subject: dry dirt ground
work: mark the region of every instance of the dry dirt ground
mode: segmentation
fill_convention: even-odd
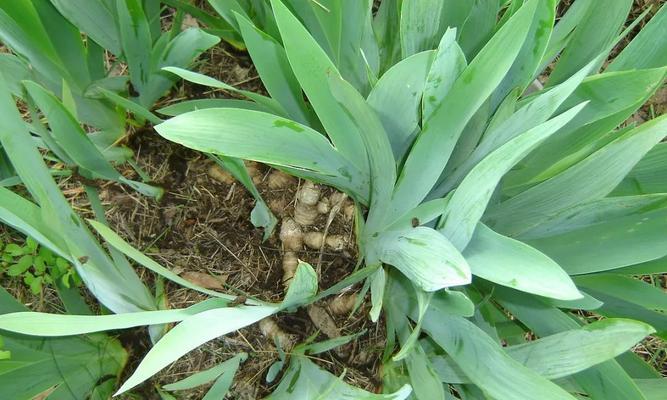
[[[140,196],[125,187],[104,183],[100,192],[111,226],[129,242],[163,265],[182,275],[205,274],[216,278],[224,290],[253,296],[268,301],[280,301],[284,295],[281,242],[278,238],[279,225],[274,235],[263,243],[261,230],[254,228],[248,219],[255,201],[241,185],[230,180],[213,178],[209,172],[212,162],[202,155],[165,141],[150,129],[142,129],[132,133],[127,143],[136,153],[138,163],[157,184],[165,188],[165,195],[160,202]],[[147,399],[158,398],[154,386],[169,383],[213,366],[240,352],[246,352],[249,356],[237,375],[229,398],[241,400],[262,398],[274,388],[265,381],[267,369],[279,358],[274,343],[253,326],[207,343],[170,366],[134,392]],[[338,376],[346,369],[345,380],[374,392],[380,385],[379,362],[384,344],[384,326],[371,324],[366,317],[368,305],[363,305],[353,317],[337,317],[335,321],[342,334],[367,331],[342,354],[326,353],[315,361]],[[249,57],[224,43],[205,53],[196,69],[238,87],[261,92],[263,88]],[[351,246],[341,251],[303,250],[298,257],[321,269],[320,289],[327,288],[355,269],[355,249]],[[292,216],[296,191],[303,182],[296,181],[277,189],[269,188],[270,168],[255,164],[254,178],[260,191],[279,217]],[[301,341],[318,331],[305,311],[279,317],[276,321],[285,332]],[[131,353],[131,360],[124,377],[128,376],[149,348],[145,330],[136,330],[118,334]],[[3,282],[25,303],[36,309],[58,311],[58,299],[47,289],[40,298],[34,298],[17,282]],[[182,82],[160,106],[188,99],[211,97],[228,97],[226,93]],[[166,300],[170,308],[186,307],[204,299],[201,294],[167,283]],[[667,107],[667,88],[663,88],[634,118],[640,120],[663,114]],[[647,340],[635,350],[663,367],[667,354],[661,340]],[[90,215],[89,206],[81,189],[75,182],[64,180],[62,184],[73,204],[83,215]],[[327,232],[341,235],[353,243],[352,223],[340,211]],[[206,387],[177,394],[183,399],[200,399]],[[323,213],[309,231],[324,231],[327,218]],[[650,3],[657,5],[665,0],[638,0],[635,15]],[[149,285],[153,284],[153,276],[140,269],[140,273]],[[325,188],[322,196],[327,197],[332,192]],[[130,178],[135,172],[128,168],[126,175]]]

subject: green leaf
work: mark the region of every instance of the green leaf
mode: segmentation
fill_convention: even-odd
[[[506,347],[507,354],[514,359],[547,379],[553,380],[569,376],[616,357],[628,350],[654,331],[650,326],[641,322],[622,319],[606,319],[585,326],[579,329],[573,329],[547,336],[543,338],[520,345]],[[435,357],[435,361],[444,382],[455,383],[469,383],[470,379],[465,376],[458,366],[448,358]]]
[[[148,84],[140,94],[139,103],[146,108],[151,108],[156,101],[165,94],[174,83],[175,79],[170,73],[160,70],[165,67],[187,67],[201,54],[218,43],[220,39],[197,28],[190,28],[181,32],[172,40],[167,43],[168,38],[165,33],[160,39],[153,49],[151,56],[151,67]],[[158,44],[166,43],[164,47],[159,47]]]
[[[376,272],[367,280],[367,284],[370,286],[371,296],[371,310],[368,312],[372,322],[377,322],[382,311],[386,286],[387,276],[384,268],[378,268]]]
[[[150,294],[132,269],[121,265],[114,265],[76,215],[52,178],[26,127],[4,82],[0,75],[0,116],[4,122],[0,130],[0,142],[10,156],[13,166],[32,195],[40,205],[39,212],[29,207],[30,211],[24,210],[21,215],[33,221],[38,213],[41,221],[38,226],[49,226],[48,232],[52,232],[58,236],[71,239],[64,243],[59,239],[53,239],[42,244],[57,244],[51,249],[62,255],[75,265],[77,271],[92,292],[105,306],[116,312],[124,312],[151,309],[155,306]],[[84,268],[78,259],[84,256],[89,258]],[[39,239],[34,233],[29,236]]]
[[[561,112],[584,101],[590,101],[589,106],[557,135],[549,139],[545,145],[534,152],[522,163],[521,167],[509,174],[506,180],[504,191],[511,195],[524,190],[529,186],[543,181],[561,172],[580,161],[595,151],[607,144],[617,136],[624,134],[623,130],[616,133],[610,131],[631,116],[660,86],[665,77],[666,67],[657,69],[612,73],[593,76],[584,81],[560,108]]]
[[[608,197],[567,209],[527,231],[521,234],[520,239],[525,240],[544,238],[585,228],[597,224],[643,212],[652,209],[661,208],[667,200],[667,193],[661,194],[634,196]]]
[[[462,50],[456,42],[456,29],[448,28],[441,40],[436,51],[435,57],[430,67],[423,91],[422,114],[422,121],[427,122],[438,106],[445,98],[460,75],[465,69],[467,65],[466,59]]]
[[[158,113],[169,116],[175,116],[200,109],[217,108],[235,108],[253,110],[257,111],[270,112],[270,109],[256,103],[244,100],[232,99],[198,99],[179,102],[157,110]]]
[[[128,359],[128,354],[117,340],[101,335],[97,335],[75,338],[35,338],[3,333],[5,344],[4,348],[11,352],[11,359],[2,361],[0,380],[0,397],[11,399],[33,399],[49,389],[56,388],[49,396],[54,399],[76,399],[93,398],[100,399],[109,398],[116,381],[115,377],[120,374]],[[98,393],[100,397],[90,397],[93,392]]]
[[[217,297],[225,298],[232,301],[236,297],[203,288],[184,279],[154,261],[140,251],[134,248],[106,225],[100,222],[93,220],[88,220],[88,222],[107,243],[134,261],[161,276],[187,288],[198,291],[202,293]]]
[[[557,0],[547,0],[539,3],[527,38],[516,60],[507,75],[496,90],[493,96],[492,107],[494,107],[502,101],[512,89],[519,88],[520,91],[524,91],[539,72],[539,68],[552,34],[556,12]]]
[[[567,274],[557,263],[541,252],[519,241],[500,235],[483,225],[479,224],[471,241],[463,254],[471,269],[473,274],[487,280],[522,291],[556,299],[567,300],[579,299],[583,297]]]
[[[663,274],[667,273],[667,257],[663,257],[656,260],[651,261],[613,270],[612,272],[617,274],[636,275]]]
[[[385,0],[380,3],[378,10],[373,19],[373,30],[375,34],[377,43],[380,62],[380,72],[383,72],[401,60],[400,19],[402,0]]]
[[[304,101],[303,94],[296,78],[291,68],[284,49],[275,39],[258,29],[246,18],[237,13],[236,17],[244,40],[255,66],[269,94],[281,104],[291,118],[299,123],[308,125],[312,120],[312,116]]]
[[[271,112],[277,115],[287,115],[282,106],[275,100],[253,92],[238,89],[225,83],[210,77],[178,67],[165,67],[163,70],[174,74],[186,80],[197,84],[216,88],[240,94],[271,110]]]
[[[407,367],[410,378],[410,382],[413,387],[414,394],[416,399],[424,400],[433,399],[444,399],[446,390],[438,378],[437,374],[430,362],[421,346],[418,343],[407,356],[404,363]]]
[[[332,93],[342,108],[346,111],[360,133],[365,146],[370,168],[370,178],[371,188],[369,210],[364,229],[369,234],[373,234],[377,230],[381,229],[391,216],[387,214],[389,204],[396,180],[396,162],[393,155],[391,145],[382,124],[377,115],[360,94],[348,83],[341,78],[333,77],[329,81]],[[369,264],[374,264],[376,260],[370,260]]]
[[[535,226],[556,214],[571,207],[601,198],[607,195],[621,182],[623,178],[642,157],[666,135],[667,117],[660,117],[646,123],[624,134],[577,164],[558,175],[513,197],[490,210],[486,217],[489,222],[501,232],[515,236]]]
[[[568,45],[562,53],[556,66],[549,78],[549,84],[553,85],[563,81],[581,68],[599,54],[606,49],[611,50],[609,46],[615,41],[627,18],[633,3],[633,0],[617,0],[607,3],[592,2],[585,15],[581,19]]]
[[[430,50],[435,47],[439,37],[440,27],[440,15],[443,11],[443,0],[402,0],[400,20],[400,36],[402,53],[402,57],[406,58],[421,51]]]
[[[486,43],[493,34],[497,19],[497,14],[499,10],[499,2],[495,0],[473,0],[471,6],[468,6],[470,10],[465,19],[460,29],[458,29],[459,35],[458,41],[465,54],[469,59],[473,58]],[[454,6],[443,9],[443,13],[448,13]]]
[[[423,328],[438,345],[442,347],[468,377],[481,389],[489,395],[499,399],[573,399],[573,397],[553,383],[537,374],[509,356],[506,352],[485,333],[470,321],[457,316],[449,316],[440,314],[436,316],[427,314],[424,320]]]
[[[70,75],[64,68],[51,41],[40,19],[33,3],[3,2],[0,6],[0,21],[3,27],[0,31],[0,38],[4,44],[13,49],[31,62],[35,69],[46,75],[45,77],[55,84],[59,83],[61,78]]]
[[[459,250],[463,250],[469,242],[477,225],[485,211],[493,193],[503,176],[518,162],[542,142],[574,118],[587,104],[583,103],[552,119],[522,134],[511,140],[485,158],[471,170],[456,190],[447,206],[444,225],[440,230]]]
[[[229,300],[219,299],[211,299],[185,309],[165,310],[91,316],[87,315],[67,315],[31,312],[18,312],[0,315],[0,323],[3,330],[14,332],[26,335],[50,337],[78,335],[109,330],[124,329],[140,326],[169,323],[183,320],[195,314],[225,306]]]
[[[122,55],[120,40],[120,36],[113,12],[101,1],[79,0],[51,0],[51,2],[63,16],[85,33],[101,46],[117,56]]]
[[[109,179],[117,180],[120,175],[106,160],[88,137],[75,118],[53,94],[34,82],[24,82],[25,87],[32,98],[48,119],[53,136],[58,143],[79,166],[99,176]]]
[[[287,56],[293,71],[311,104],[317,114],[334,146],[363,172],[367,171],[366,159],[363,142],[357,129],[338,103],[328,87],[321,83],[328,81],[330,76],[341,76],[337,68],[307,30],[280,0],[272,0],[271,2],[278,27],[280,31]]]
[[[469,172],[472,168],[489,154],[520,134],[544,122],[555,113],[559,107],[575,90],[596,64],[597,58],[566,81],[537,96],[519,109],[501,123],[490,124],[480,142],[471,155],[436,187],[430,196],[442,196],[455,187]],[[572,103],[571,108],[577,105]]]
[[[4,54],[0,54],[0,69],[6,75],[7,83],[12,94],[20,97],[23,91],[23,87],[21,83],[24,80],[34,79],[33,74],[26,63],[16,56],[12,54]]]
[[[74,88],[83,89],[91,79],[91,75],[89,69],[87,50],[79,30],[60,15],[53,5],[48,1],[41,0],[32,2],[36,10],[40,17],[41,23],[54,47],[63,66],[67,70],[67,74],[61,76],[59,80],[58,84],[65,80]],[[24,3],[21,7],[25,7]]]
[[[530,25],[536,4],[535,0],[529,0],[491,40],[455,82],[445,99],[422,126],[422,133],[418,136],[401,172],[392,202],[392,214],[401,215],[418,205],[430,191],[442,172],[466,124],[495,88],[509,69],[519,51]]]
[[[245,353],[239,353],[233,357],[213,367],[193,374],[179,381],[163,386],[163,389],[170,391],[186,390],[195,388],[210,382],[225,374],[230,374],[233,376],[241,363],[247,359],[248,355]]]
[[[126,63],[127,61],[131,81],[135,90],[141,94],[144,90],[148,83],[151,71],[150,54],[152,47],[150,28],[140,0],[117,0],[116,7],[118,18],[119,30],[123,53]]]
[[[662,67],[667,65],[667,5],[663,4],[660,9],[642,29],[632,41],[613,61],[606,70],[610,72],[635,69],[644,69]]]
[[[335,376],[324,370],[303,356],[293,356],[289,367],[280,383],[273,393],[266,398],[266,400],[287,400],[291,399],[308,400],[325,400],[344,399],[367,400],[404,400],[408,398],[412,390],[408,384],[404,386],[396,392],[391,394],[374,394],[349,385],[343,382],[342,377]]]
[[[580,276],[575,278],[577,285],[610,295],[641,306],[646,308],[663,312],[667,312],[667,294],[660,288],[647,283],[641,280],[626,276],[611,274],[596,274]]]
[[[317,293],[318,288],[317,275],[313,268],[308,263],[300,262],[283,301],[280,306],[281,309],[288,309],[304,305],[306,303],[312,300]]]
[[[42,219],[39,207],[29,201],[10,191],[4,188],[0,188],[0,220],[29,236],[34,237],[38,242],[61,255],[66,256],[66,246],[60,237],[50,228],[46,225]],[[4,250],[5,253],[12,253],[20,249],[18,245],[9,243]]]
[[[28,270],[33,264],[33,257],[29,255],[24,255],[19,259],[17,263],[9,267],[7,272],[9,276],[17,276],[22,274]]]
[[[442,215],[445,211],[451,196],[447,196],[447,197],[424,202],[406,214],[395,220],[386,230],[402,230],[421,225],[426,225]]]
[[[368,245],[369,258],[376,258],[398,269],[420,288],[426,291],[435,291],[443,288],[468,284],[471,280],[470,269],[465,259],[453,245],[442,235],[433,229],[425,227],[418,227],[401,231],[386,231],[379,234],[375,241]]]
[[[571,275],[576,275],[615,269],[658,259],[667,255],[667,237],[661,234],[667,225],[667,209],[663,208],[655,211],[647,211],[616,219],[553,236],[525,241],[530,245],[550,256]]]
[[[144,119],[152,124],[158,124],[163,121],[151,112],[151,111],[137,103],[101,86],[94,86],[88,89],[88,94],[93,96],[100,95],[124,109],[134,114],[136,117]]]
[[[320,342],[309,344],[305,347],[306,352],[311,355],[320,354],[344,345],[358,338],[366,333],[366,329],[354,334],[342,336],[330,339]]]
[[[667,143],[660,143],[648,152],[645,157],[640,160],[611,194],[615,196],[625,196],[635,194],[662,193],[667,193]]]
[[[509,311],[531,330],[540,336],[552,335],[556,333],[580,328],[580,324],[574,317],[546,304],[541,300],[533,296],[498,287],[493,290],[496,297],[503,307]],[[634,382],[616,361],[610,360],[574,375],[571,377],[589,397],[610,400],[645,399]]]
[[[41,86],[34,82],[27,81],[23,83],[32,98],[48,119],[50,129],[56,142],[79,167],[94,174],[95,176],[124,183],[141,193],[152,196],[159,196],[163,191],[147,185],[124,178],[106,159],[99,149],[94,144],[75,118],[56,97]]]
[[[667,391],[667,381],[663,378],[659,379],[639,379],[635,380],[635,382],[642,392],[646,398],[646,400],[660,400],[664,395]]]
[[[604,293],[595,289],[587,289],[590,293],[604,303],[596,312],[600,315],[612,318],[630,318],[635,320],[644,322],[652,326],[656,331],[656,335],[667,341],[667,317],[664,312],[659,312],[651,310],[637,304],[615,296]]]
[[[646,324],[637,321],[618,319],[606,319],[585,326],[581,329],[568,331],[545,337],[536,341],[522,345],[513,347],[508,351],[512,357],[532,369],[536,370],[549,379],[557,379],[586,369],[592,366],[611,359],[629,350],[647,336],[656,331]]]
[[[382,123],[392,147],[395,158],[401,160],[409,148],[414,136],[419,129],[421,96],[424,89],[425,82],[433,61],[433,51],[416,54],[405,59],[394,65],[384,73],[373,88],[367,99],[368,105],[376,112]]]
[[[373,2],[369,0],[348,0],[342,4],[339,23],[338,24],[340,33],[339,60],[337,64],[343,78],[354,86],[362,95],[367,96],[372,86],[373,81],[379,72],[379,48],[372,28],[373,12]],[[333,4],[338,0],[325,0]]]
[[[209,390],[205,395],[202,400],[215,400],[224,398],[228,392],[231,387],[233,379],[236,374],[230,373],[225,373],[216,380]]]
[[[586,15],[589,8],[594,2],[594,0],[577,0],[570,5],[562,16],[559,18],[551,36],[539,70],[543,71],[572,39],[572,33]]]
[[[208,0],[209,3],[214,10],[224,18],[226,22],[230,24],[235,30],[239,31],[239,25],[240,23],[236,17],[237,14],[245,18],[249,18],[244,9],[241,5],[237,0]]]
[[[305,176],[316,176],[321,181],[339,188],[365,201],[368,188],[365,176],[320,134],[307,127],[292,121],[261,112],[236,109],[205,109],[179,115],[155,127],[156,131],[165,138],[196,150],[238,158],[258,161],[274,165],[293,168],[293,171],[302,171]]]
[[[420,368],[414,364],[423,364],[425,356],[421,347],[417,342],[422,333],[421,328],[423,319],[428,307],[432,296],[432,292],[426,292],[416,289],[418,304],[418,314],[416,319],[416,323],[411,332],[407,329],[405,331],[406,335],[409,332],[409,336],[401,335],[401,349],[392,358],[393,361],[400,361],[405,359],[409,369]],[[410,375],[428,375],[431,373],[422,371],[423,372],[410,372]],[[414,387],[420,386],[413,382]]]
[[[201,312],[185,319],[164,335],[152,348],[142,360],[138,367],[116,393],[116,395],[123,393],[143,382],[182,356],[209,341],[254,323],[278,311],[275,306],[243,306],[216,308]]]

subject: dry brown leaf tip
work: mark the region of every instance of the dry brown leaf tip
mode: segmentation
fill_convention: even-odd
[[[227,275],[214,276],[206,273],[195,272],[193,271],[189,271],[181,274],[182,278],[194,284],[206,289],[215,290],[220,290],[224,289],[224,285],[228,279]]]
[[[319,306],[314,304],[307,307],[307,312],[314,325],[323,333],[329,338],[333,338],[340,337],[341,335],[340,331],[332,317],[328,313],[325,308]]]

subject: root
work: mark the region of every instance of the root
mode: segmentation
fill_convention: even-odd
[[[321,191],[318,186],[311,182],[307,181],[299,190],[296,195],[297,202],[295,206],[294,217],[295,221],[302,226],[309,226],[314,223],[319,213],[318,210],[317,205],[319,201]]]
[[[303,235],[303,241],[306,246],[312,249],[319,250],[322,248],[323,244],[335,251],[340,251],[346,248],[348,244],[346,239],[341,235],[330,235],[325,238],[324,233],[320,232],[308,232]]]
[[[244,161],[244,163],[248,172],[248,173],[252,180],[255,185],[259,185],[262,182],[263,178],[263,174],[260,167],[259,163],[252,161]]]
[[[331,206],[330,208],[330,203],[328,198],[322,198],[317,204],[317,209],[318,213],[322,214],[326,214],[329,213]]]
[[[288,188],[296,183],[296,178],[283,172],[278,170],[274,170],[268,177],[267,182],[268,180],[268,187],[275,190]]]
[[[234,177],[227,171],[222,168],[216,164],[212,164],[209,168],[207,172],[210,177],[219,182],[230,185],[234,183],[235,181]]]
[[[296,273],[299,261],[297,256],[295,252],[291,251],[286,251],[283,256],[282,266],[283,272],[282,282],[286,289]]]
[[[287,350],[291,349],[294,345],[296,341],[295,337],[283,331],[274,320],[269,317],[262,319],[259,323],[259,327],[263,335],[279,345],[282,349]]]
[[[329,309],[333,314],[338,315],[345,315],[351,313],[354,307],[357,298],[356,294],[343,294],[332,299],[329,303]]]
[[[280,232],[279,237],[283,245],[283,248],[288,251],[298,251],[302,249],[303,243],[303,234],[299,225],[295,220],[289,218],[285,218],[282,223]]]

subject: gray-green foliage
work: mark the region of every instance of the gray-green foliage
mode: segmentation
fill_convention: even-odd
[[[145,194],[160,198],[163,190],[141,183],[127,180],[111,167],[110,162],[119,163],[130,160],[133,154],[129,149],[117,146],[117,142],[126,135],[125,123],[137,123],[126,118],[126,111],[133,113],[140,124],[146,119],[154,123],[159,122],[148,110],[175,82],[174,76],[160,69],[169,66],[186,67],[201,53],[217,43],[220,39],[197,28],[180,31],[181,11],[175,18],[176,28],[162,33],[160,17],[160,1],[118,0],[67,1],[55,0],[19,0],[0,4],[0,39],[13,53],[0,55],[0,68],[13,94],[27,102],[32,120],[29,130],[40,139],[40,145],[69,167],[76,168],[87,178],[102,178],[122,182]],[[0,175],[6,186],[17,181],[8,162],[1,160],[7,172]],[[78,125],[83,123],[95,132],[88,134]],[[128,75],[121,74],[121,61],[127,65]],[[41,122],[42,115],[47,124]]]
[[[605,59],[620,39],[631,1],[604,3],[578,0],[561,22],[555,23],[555,1],[476,2],[465,7],[456,2],[384,1],[374,18],[369,18],[370,1],[363,10],[342,0],[313,3],[271,1],[278,33],[247,28],[247,18],[239,15],[240,32],[266,86],[290,82],[292,96],[271,96],[283,106],[250,111],[228,106],[181,114],[156,127],[161,135],[195,149],[264,162],[293,174],[337,187],[368,209],[358,241],[367,265],[393,265],[403,274],[377,272],[370,278],[376,318],[385,291],[400,303],[385,300],[389,338],[397,336],[402,349],[386,366],[412,382],[418,399],[443,398],[440,381],[429,384],[430,354],[446,354],[482,391],[495,398],[572,398],[572,391],[596,397],[606,386],[625,385],[625,393],[639,393],[636,385],[615,360],[606,363],[615,373],[599,372],[601,382],[590,383],[599,363],[613,358],[653,331],[640,321],[610,321],[596,343],[609,352],[598,361],[581,352],[573,355],[572,364],[548,373],[531,367],[557,358],[551,346],[534,361],[516,360],[498,345],[501,340],[519,340],[525,327],[507,318],[498,303],[488,301],[501,286],[506,297],[517,293],[568,308],[585,307],[591,296],[599,298],[603,315],[632,318],[648,323],[663,336],[664,315],[636,297],[619,299],[617,286],[602,285],[602,294],[593,290],[596,274],[589,277],[586,286],[568,275],[611,271],[665,257],[664,235],[658,233],[666,224],[661,186],[647,171],[660,171],[665,160],[656,146],[667,133],[667,120],[664,116],[637,127],[618,127],[662,85],[667,69],[661,58],[666,48],[658,38],[660,49],[631,57],[650,40],[642,33],[620,54],[608,72],[600,69]],[[468,297],[476,306],[474,315],[432,305],[442,290]],[[525,91],[557,53],[562,53],[543,89]],[[576,388],[548,380],[590,370]],[[319,122],[308,118],[293,84],[297,80]],[[628,342],[613,351],[613,338],[617,329],[627,333]],[[662,9],[645,28],[657,33],[665,13]],[[442,381],[458,385],[458,393],[472,392],[471,382]],[[416,341],[420,327],[433,342]],[[395,282],[403,282],[404,296],[396,296]],[[340,55],[352,37],[355,51]],[[256,40],[257,34],[272,42],[270,49]],[[350,38],[349,20],[360,21]],[[414,299],[414,309],[406,308],[405,298]],[[357,65],[364,65],[366,74],[358,74]],[[626,202],[648,205],[627,208]],[[392,339],[386,354],[394,352]],[[634,198],[609,197],[629,194]],[[363,34],[374,29],[374,37]]]
[[[626,32],[622,30],[632,2],[578,0],[556,24],[556,0],[475,1],[385,0],[374,15],[371,0],[210,1],[225,22],[213,22],[244,41],[270,96],[241,91],[209,77],[181,69],[168,69],[189,81],[237,92],[247,100],[186,104],[164,112],[176,116],[156,126],[159,135],[194,149],[221,156],[263,162],[286,172],[338,188],[352,197],[365,212],[357,215],[358,244],[366,267],[319,295],[314,269],[302,264],[282,304],[268,304],[251,299],[241,307],[227,307],[233,296],[196,287],[150,260],[99,223],[92,224],[113,247],[163,277],[215,297],[188,309],[129,313],[110,317],[63,316],[23,313],[0,316],[0,326],[22,334],[52,335],[182,321],[156,344],[120,391],[130,389],[198,345],[281,311],[289,311],[368,278],[374,321],[383,312],[388,336],[382,367],[385,395],[378,397],[347,386],[295,352],[273,398],[287,398],[295,389],[303,399],[394,398],[443,399],[458,398],[648,400],[660,398],[659,373],[627,351],[649,334],[666,337],[665,293],[630,276],[665,272],[667,211],[664,187],[651,173],[662,174],[667,161],[659,143],[667,134],[666,115],[640,125],[622,125],[663,83],[667,73],[665,40],[651,38],[664,27],[665,5],[638,36],[604,69],[606,59]],[[593,311],[609,318],[595,323],[568,310]],[[644,52],[650,42],[660,48]],[[560,54],[550,70],[545,68]]]

